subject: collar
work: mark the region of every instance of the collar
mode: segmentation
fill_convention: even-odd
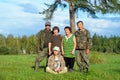
[[[81,29],[83,30],[78,29],[78,33],[79,32],[85,31],[85,28]]]
[[[65,34],[65,38],[68,40],[72,35],[72,33],[68,38]]]

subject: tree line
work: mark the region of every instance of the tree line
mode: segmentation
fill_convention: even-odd
[[[6,38],[4,35],[0,34],[0,52],[1,56],[3,53],[3,55],[18,54],[36,54],[37,52],[37,36],[35,35],[28,36],[24,35],[21,37],[15,37],[11,34],[9,34]],[[92,37],[93,46],[92,49],[93,51],[97,51],[107,53],[118,53],[116,54],[120,53],[120,37],[118,36],[112,36],[108,38],[109,37],[104,36],[100,36],[96,34],[95,33]]]
[[[96,34],[94,34],[92,38],[93,46],[92,50],[106,53],[120,53],[120,37],[118,36],[110,36],[109,38],[105,36],[100,36]]]
[[[1,34],[0,35],[0,54],[6,54],[4,55],[11,54],[35,54],[37,51],[37,39],[36,35],[32,35],[28,37],[29,36],[24,35],[21,37],[15,37],[11,34],[10,34],[6,37]]]

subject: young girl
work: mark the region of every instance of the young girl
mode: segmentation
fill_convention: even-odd
[[[65,64],[63,56],[59,54],[60,50],[59,47],[55,46],[53,49],[53,53],[48,59],[48,65],[46,69],[46,72],[55,73],[53,74],[63,73],[67,72],[67,67],[66,69]]]

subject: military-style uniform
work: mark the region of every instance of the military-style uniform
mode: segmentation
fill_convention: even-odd
[[[76,42],[77,46],[76,44],[76,51],[77,55],[76,53],[77,59],[77,63],[80,69],[81,72],[82,70],[82,72],[86,70],[88,71],[89,67],[89,60],[87,55],[86,54],[86,49],[91,49],[92,45],[92,41],[89,31],[86,29],[81,30],[83,31],[78,30],[75,32]]]
[[[38,34],[37,37],[38,35],[38,50],[42,51],[39,53],[38,54],[36,58],[35,65],[35,71],[38,71],[39,66],[40,62],[44,59],[44,57],[48,56],[48,44],[50,37],[52,34],[52,32],[50,31],[45,30],[41,30]]]

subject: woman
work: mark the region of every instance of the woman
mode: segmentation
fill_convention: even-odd
[[[64,28],[64,30],[66,35],[63,37],[62,44],[62,54],[64,57],[65,62],[66,66],[67,67],[69,72],[72,72],[74,66],[75,58],[75,52],[76,44],[76,40],[74,34],[72,34],[71,28],[67,26]]]
[[[56,46],[58,46],[60,49],[61,52],[61,47],[62,37],[59,33],[60,30],[59,29],[57,26],[54,26],[52,31],[53,33],[53,34],[50,39],[48,45],[49,55],[51,55],[52,51],[52,49]]]

